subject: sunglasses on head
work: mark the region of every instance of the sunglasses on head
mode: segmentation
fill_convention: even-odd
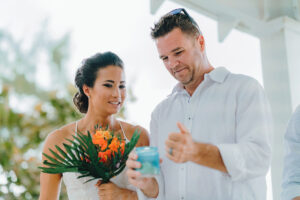
[[[168,15],[176,15],[180,13],[182,13],[187,16],[191,23],[200,31],[199,27],[197,23],[195,21],[187,12],[184,8],[178,8],[176,9],[175,9],[169,12]]]

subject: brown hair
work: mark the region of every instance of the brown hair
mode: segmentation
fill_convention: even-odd
[[[189,35],[196,36],[201,35],[201,32],[197,26],[191,21],[191,17],[183,13],[173,14],[167,13],[166,15],[162,16],[158,22],[154,24],[154,28],[151,28],[151,35],[152,39],[156,39],[167,34],[173,30],[173,29],[178,28],[184,33],[188,34]]]
[[[123,68],[123,61],[115,54],[111,52],[106,52],[102,53],[98,53],[91,57],[86,59],[82,62],[82,66],[77,70],[75,78],[75,84],[78,89],[78,91],[73,98],[73,101],[75,105],[81,113],[86,113],[88,109],[88,97],[84,94],[83,89],[83,85],[87,85],[89,87],[93,87],[96,79],[97,77],[97,73],[99,69],[105,68],[110,65],[119,66],[122,70]]]

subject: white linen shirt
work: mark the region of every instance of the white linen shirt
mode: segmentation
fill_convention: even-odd
[[[284,161],[282,192],[281,196],[282,200],[290,200],[298,196],[300,196],[300,106],[298,106],[296,110],[292,116],[289,122],[287,130],[285,136],[285,141],[286,153]]]
[[[180,83],[176,85],[171,94],[156,107],[152,114],[150,128],[150,145],[158,147],[160,156],[163,160],[161,167],[164,183],[160,181],[160,200],[162,195],[168,200],[180,199],[195,200],[201,199],[202,200],[261,200],[266,199],[266,182],[265,177],[270,164],[271,152],[271,147],[270,142],[272,131],[271,114],[269,104],[262,88],[256,80],[244,75],[233,74],[223,67],[219,67],[204,76],[204,80],[197,88],[191,97]],[[165,146],[165,142],[170,132],[180,132],[175,122],[182,122],[190,132],[194,140],[198,142],[214,144],[219,148],[221,155],[229,174],[191,162],[179,164],[175,163],[166,157]]]

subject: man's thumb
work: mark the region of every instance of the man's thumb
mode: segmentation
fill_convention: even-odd
[[[189,132],[188,131],[187,128],[182,124],[183,123],[177,122],[177,125],[181,133],[185,134]]]

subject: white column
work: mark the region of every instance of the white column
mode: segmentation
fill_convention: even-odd
[[[300,105],[300,23],[287,17],[282,17],[271,22],[266,25],[265,29],[260,35],[262,67],[263,73],[264,85],[266,92],[270,101],[273,114],[274,127],[273,144],[272,143],[273,151],[273,156],[271,168],[273,191],[273,200],[279,200],[280,196],[282,179],[283,162],[284,152],[284,136],[287,124],[292,112],[299,103]]]

